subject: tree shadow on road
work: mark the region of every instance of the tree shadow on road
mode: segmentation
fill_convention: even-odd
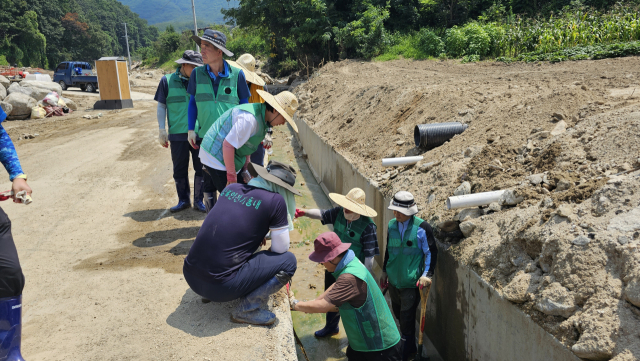
[[[168,209],[150,209],[138,211],[135,211],[124,214],[125,217],[128,217],[137,222],[147,222],[158,221],[165,218],[173,218],[180,221],[203,221],[207,214],[194,210],[196,209],[188,209],[175,213],[171,213]]]
[[[169,252],[176,254],[186,254],[198,232],[201,227],[186,227],[182,228],[172,229],[150,232],[132,242],[133,245],[137,247],[144,248],[162,246],[179,240],[192,239],[190,240],[181,242],[170,250]],[[188,246],[185,253],[173,253],[174,250],[185,248],[185,246]]]

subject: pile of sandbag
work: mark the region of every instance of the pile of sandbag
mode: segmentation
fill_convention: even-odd
[[[64,99],[58,95],[58,93],[54,91],[49,93],[40,101],[32,108],[31,115],[31,119],[42,119],[46,117],[57,116],[63,116],[68,113],[73,112],[67,105]]]
[[[64,114],[65,106],[71,110],[77,110],[76,105],[70,100],[61,97],[63,92],[59,84],[53,82],[49,82],[30,80],[24,80],[19,83],[11,83],[5,76],[0,76],[0,105],[8,116],[7,120],[23,120],[31,118],[36,119],[41,118],[42,112],[39,108],[45,111],[45,116],[50,113],[53,114]],[[55,97],[50,99],[45,104],[45,99],[52,93],[56,93]],[[61,109],[50,108],[48,113],[45,107],[57,107]],[[34,108],[38,108],[33,115]],[[54,104],[53,98],[56,99]]]

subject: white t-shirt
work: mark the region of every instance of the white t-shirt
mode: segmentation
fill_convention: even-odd
[[[258,127],[257,120],[252,113],[239,109],[232,109],[232,127],[225,139],[230,144],[236,149],[240,148],[253,136],[257,133]],[[216,158],[209,154],[201,147],[199,152],[199,156],[202,164],[217,170],[226,171],[226,167],[219,161]],[[242,169],[236,169],[238,174]]]

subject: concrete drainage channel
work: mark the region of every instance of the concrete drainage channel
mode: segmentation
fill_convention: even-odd
[[[439,243],[439,256],[434,281],[434,292],[430,293],[427,312],[426,335],[442,358],[446,360],[493,361],[510,360],[532,361],[547,360],[580,361],[574,354],[539,326],[518,308],[505,299],[469,267],[456,261],[448,251],[446,245]],[[344,193],[354,187],[359,187],[366,192],[368,205],[374,208],[379,214],[375,221],[378,226],[378,235],[381,253],[385,248],[383,243],[386,238],[386,225],[393,217],[393,213],[387,209],[389,200],[345,159],[326,143],[302,120],[296,116],[295,120],[299,130],[298,138],[307,156],[307,162],[315,177],[325,193],[331,192]],[[380,265],[382,258],[376,259]]]

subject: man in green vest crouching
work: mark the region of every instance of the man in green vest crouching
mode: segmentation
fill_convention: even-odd
[[[431,226],[425,221],[417,217],[418,209],[412,194],[405,191],[400,191],[395,194],[388,208],[392,210],[396,218],[389,222],[387,236],[387,246],[380,285],[384,288],[388,287],[394,314],[399,321],[402,334],[403,346],[403,361],[408,360],[417,350],[415,339],[415,327],[416,311],[420,301],[420,294],[418,288],[429,287],[434,271],[437,254],[437,249]]]
[[[388,306],[381,291],[372,275],[357,258],[354,251],[349,249],[350,243],[343,243],[335,232],[325,232],[317,237],[314,242],[314,250],[309,257],[311,261],[320,263],[335,277],[336,282],[315,300],[306,302],[296,300],[290,293],[290,305],[292,310],[308,313],[321,313],[339,310],[349,343],[346,353],[348,361],[399,361],[401,357],[401,338]]]
[[[368,271],[372,273],[374,256],[379,254],[376,226],[371,217],[377,217],[377,212],[365,204],[365,192],[359,188],[352,188],[346,196],[335,193],[330,193],[330,198],[339,206],[328,210],[312,209],[296,209],[296,217],[305,216],[314,219],[321,220],[322,224],[332,224],[335,232],[342,242],[350,244],[350,248],[354,253],[356,258],[363,264]],[[339,326],[340,314],[336,312],[328,312],[326,316],[326,323],[324,328],[315,332],[316,337],[325,337],[339,334]],[[331,272],[325,271],[325,291],[336,281]]]

